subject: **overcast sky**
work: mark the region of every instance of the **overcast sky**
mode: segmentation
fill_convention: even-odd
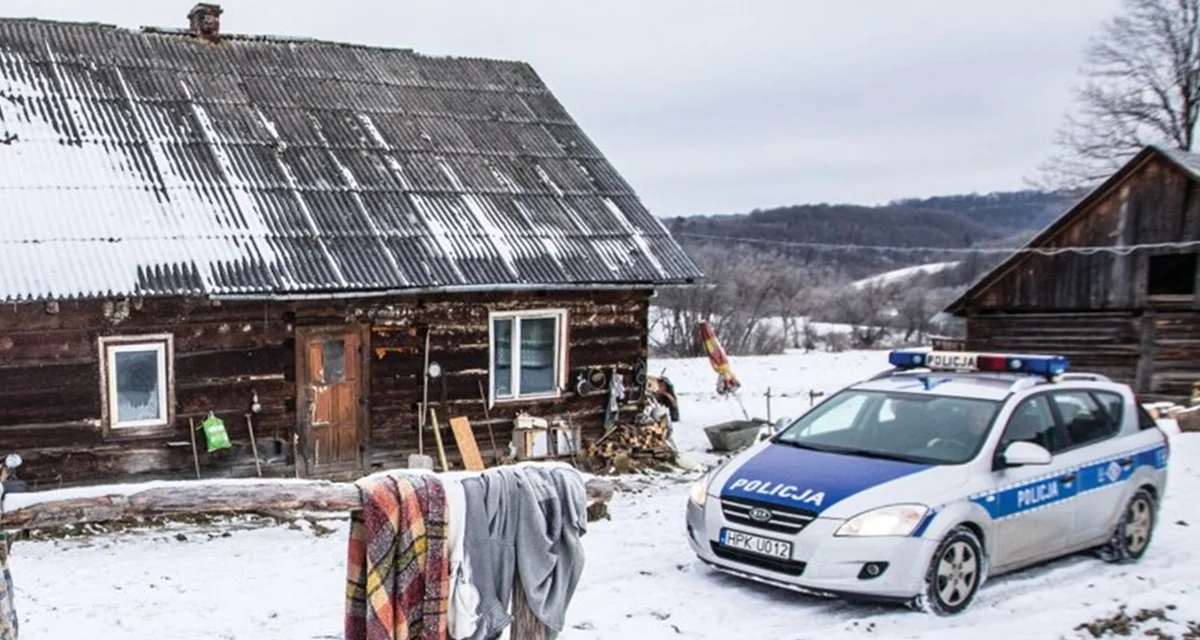
[[[902,197],[1018,189],[1050,150],[1052,134],[1068,104],[1087,39],[1117,8],[1117,0],[859,0],[827,2],[808,0],[616,0],[581,2],[556,0],[224,0],[224,31],[297,35],[415,49],[425,53],[495,57],[528,61],[657,216],[738,212],[760,207],[813,202],[875,203]],[[184,26],[192,2],[183,0],[0,0],[0,15],[112,23],[124,26]]]

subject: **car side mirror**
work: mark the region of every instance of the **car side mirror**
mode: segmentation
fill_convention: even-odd
[[[1007,446],[1002,455],[1001,459],[1005,466],[1011,467],[1033,465],[1049,465],[1052,460],[1052,454],[1045,448],[1035,443],[1029,442],[1015,442]]]

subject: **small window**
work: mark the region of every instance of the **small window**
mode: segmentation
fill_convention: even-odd
[[[1048,396],[1040,395],[1025,400],[1013,413],[1002,437],[999,450],[1003,451],[1012,442],[1028,442],[1040,445],[1053,454],[1064,449],[1049,403]]]
[[[505,400],[556,396],[561,388],[565,356],[564,341],[565,311],[523,312],[491,315],[492,346],[491,369],[493,398]]]
[[[1124,400],[1122,396],[1114,392],[1102,391],[1094,391],[1093,396],[1101,405],[1107,417],[1113,425],[1114,433],[1119,432],[1124,422],[1125,417],[1124,408]]]
[[[170,426],[172,422],[170,399],[172,395],[171,336],[158,337],[120,338],[101,338],[103,389],[106,409],[105,424],[111,429],[117,430],[129,428]]]
[[[345,382],[345,341],[341,339],[328,339],[322,343],[322,382],[326,384],[333,384]]]
[[[1066,431],[1070,446],[1077,446],[1089,444],[1109,438],[1117,432],[1117,426],[1087,391],[1060,391],[1052,394]]]
[[[1147,291],[1147,296],[1192,296],[1195,292],[1195,284],[1197,272],[1197,253],[1181,253],[1177,254],[1154,255],[1149,257]]]
[[[1136,404],[1139,421],[1139,429],[1144,430],[1158,427],[1157,422],[1150,414],[1140,402]]]

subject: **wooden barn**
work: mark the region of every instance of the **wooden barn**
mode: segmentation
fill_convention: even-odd
[[[1197,258],[1200,247],[1200,156],[1152,146],[1142,151],[1027,244],[1044,252],[1018,252],[987,274],[946,309],[966,321],[966,349],[1061,353],[1069,357],[1075,369],[1096,371],[1132,385],[1145,400],[1183,401],[1191,396],[1193,383],[1200,382],[1200,305]],[[1055,249],[1104,246],[1118,251],[1066,252],[1053,253]]]
[[[610,397],[604,383],[621,374],[631,403],[647,357],[648,303],[656,287],[694,282],[702,275],[529,66],[518,62],[420,55],[412,51],[290,38],[222,34],[219,6],[201,4],[175,29],[138,29],[26,19],[0,19],[0,368],[0,455],[17,452],[26,459],[18,474],[34,489],[104,482],[193,476],[197,459],[203,477],[256,475],[282,476],[343,477],[405,464],[420,446],[436,459],[430,421],[419,431],[425,398],[444,428],[451,416],[467,416],[485,458],[493,455],[492,439],[507,452],[515,416],[565,417],[589,439],[599,435]],[[209,451],[202,425],[210,416],[222,421],[233,446]],[[603,385],[593,393],[576,389],[580,374]],[[448,428],[441,434],[452,462],[458,453]],[[426,382],[426,359],[441,371]]]

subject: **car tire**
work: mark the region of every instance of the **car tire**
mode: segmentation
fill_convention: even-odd
[[[938,615],[955,615],[966,609],[972,602],[986,575],[987,561],[980,538],[970,527],[960,525],[949,532],[932,555],[926,574],[924,591],[914,602],[915,608]]]
[[[1157,519],[1157,502],[1151,492],[1144,488],[1139,488],[1130,499],[1122,513],[1110,539],[1099,551],[1100,557],[1105,561],[1117,564],[1137,562],[1144,555],[1149,546]]]

